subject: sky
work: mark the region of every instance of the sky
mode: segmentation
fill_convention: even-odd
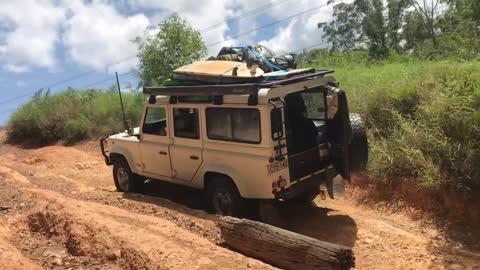
[[[139,62],[137,57],[138,47],[132,40],[147,35],[146,28],[156,25],[176,12],[194,28],[200,31],[208,49],[209,56],[216,55],[222,46],[245,46],[259,43],[267,46],[278,53],[296,51],[305,48],[322,46],[326,44],[322,38],[322,33],[316,25],[320,22],[328,22],[332,15],[332,6],[327,4],[327,0],[271,0],[267,1],[249,0],[116,0],[0,0],[0,126],[5,124],[13,112],[22,104],[28,101],[34,92],[42,88],[50,88],[53,93],[72,87],[77,89],[96,88],[106,88],[115,83],[115,71],[119,74],[121,89],[135,88],[138,83],[137,69]]]

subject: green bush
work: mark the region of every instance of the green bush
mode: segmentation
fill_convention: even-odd
[[[373,181],[394,186],[401,181],[412,181],[419,189],[434,191],[449,189],[468,193],[471,189],[480,188],[480,62],[423,61],[410,57],[393,55],[383,62],[363,64],[357,61],[347,64],[336,65],[335,77],[340,81],[341,88],[347,91],[351,111],[359,112],[365,120],[368,130],[370,146],[369,172]],[[325,68],[324,63],[311,62],[317,68]]]
[[[480,187],[480,63],[430,62],[413,60],[400,63],[391,63],[387,61],[373,66],[339,68],[336,75],[349,97],[351,111],[356,111],[362,114],[367,124],[370,141],[370,159],[369,168],[373,181],[394,185],[400,181],[408,180],[414,182],[419,189],[434,191],[449,189],[468,193],[469,190]]]
[[[73,143],[81,140],[97,138],[101,136],[124,130],[121,109],[117,91],[101,91],[92,89],[84,91],[78,91],[71,88],[63,92],[56,94],[40,91],[27,103],[21,106],[12,116],[7,124],[8,138],[10,142],[28,142],[43,145],[50,144],[63,139],[66,143]],[[142,110],[143,94],[123,93],[126,117],[134,124],[138,124]]]

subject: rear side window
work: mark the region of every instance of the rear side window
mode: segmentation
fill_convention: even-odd
[[[175,137],[195,139],[199,139],[199,124],[198,109],[190,108],[173,108],[174,118],[174,133]]]
[[[260,123],[260,114],[257,109],[243,108],[207,108],[206,111],[207,131],[207,135],[209,139],[228,141],[248,143],[257,144],[261,142]]]

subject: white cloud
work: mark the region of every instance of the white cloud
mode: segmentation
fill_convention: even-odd
[[[11,68],[20,66],[43,67],[53,69],[56,63],[54,55],[56,44],[58,40],[57,32],[61,22],[64,18],[64,14],[62,9],[55,6],[52,1],[46,0],[18,0],[16,1],[0,1],[0,23],[7,26],[3,33],[0,42],[0,59],[4,64],[4,69],[15,72],[19,68]]]
[[[57,64],[67,61],[101,72],[106,70],[106,65],[120,59],[129,59],[113,66],[108,66],[108,71],[124,72],[138,66],[137,45],[131,42],[136,36],[142,35],[148,25],[156,24],[176,11],[195,28],[201,30],[216,25],[214,29],[201,32],[206,44],[220,43],[209,47],[209,55],[216,55],[222,46],[249,45],[257,42],[255,31],[237,38],[238,33],[244,33],[275,20],[279,20],[304,10],[326,4],[326,0],[291,0],[277,4],[258,13],[227,24],[221,24],[225,21],[278,0],[272,0],[260,2],[253,0],[234,0],[230,1],[220,0],[123,0],[119,1],[105,0],[20,0],[12,1],[0,0],[0,67],[4,70],[17,73],[26,72],[36,67],[54,70]],[[283,28],[276,25],[268,28],[275,35],[260,42],[277,51],[289,51],[322,43],[322,33],[317,27],[317,22],[331,20],[331,7],[325,7],[308,13],[285,22]],[[56,49],[65,48],[66,59],[55,59]],[[235,31],[229,29],[229,24]]]
[[[17,73],[23,73],[28,71],[31,69],[28,66],[24,65],[11,64],[7,64],[3,66],[3,69],[10,72]]]
[[[181,17],[185,19],[197,30],[204,30],[209,27],[223,22],[233,15],[235,10],[236,9],[240,8],[238,4],[233,4],[229,1],[219,0],[199,0],[195,1],[185,0],[165,0],[161,1],[139,0],[128,0],[133,7],[154,10],[155,12],[162,11],[161,16],[157,16],[153,21],[156,23],[165,18],[170,14],[177,12]],[[223,44],[229,45],[233,44],[231,40],[225,37],[225,33],[229,30],[228,25],[222,24],[209,31],[202,32],[202,37],[207,45],[226,39],[223,43],[208,47],[208,55],[216,55]],[[253,0],[249,0],[246,2],[253,2]]]
[[[128,61],[122,62],[113,66],[109,66],[109,71],[116,71],[123,72],[135,67],[138,65],[138,58],[129,56],[135,56],[137,52],[137,45],[131,41],[141,34],[149,24],[149,20],[145,15],[141,14],[129,16],[125,16],[121,14],[111,5],[97,1],[88,4],[78,1],[71,5],[70,14],[65,24],[63,40],[69,56],[74,62],[86,67],[92,68],[98,71],[105,71],[105,66],[113,61],[130,57]]]
[[[284,6],[276,6],[271,10],[271,14],[279,14],[280,10],[285,8],[291,10],[285,17],[291,14],[295,14],[301,12],[310,8],[312,11],[294,18],[295,19],[290,20],[287,26],[276,29],[275,34],[272,38],[258,42],[271,48],[278,53],[296,51],[314,46],[326,46],[327,43],[322,36],[323,32],[316,26],[320,22],[329,22],[332,18],[332,5],[327,6],[326,4],[327,0],[318,1],[310,0],[297,1],[299,2],[291,1],[287,2]]]

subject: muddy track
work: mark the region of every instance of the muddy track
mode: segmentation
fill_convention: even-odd
[[[67,197],[56,192],[40,188],[22,181],[26,178],[16,172],[4,167],[0,167],[2,178],[2,199],[13,196],[22,207],[11,210],[17,213],[6,220],[9,239],[16,247],[13,251],[17,253],[18,261],[32,262],[46,268],[61,269],[65,268],[110,269],[211,269],[219,268],[230,269],[246,269],[252,267],[260,269],[270,269],[268,265],[221,247],[204,238],[181,228],[168,220],[135,213],[116,207]]]
[[[273,268],[268,265],[225,248],[215,224],[216,217],[203,211],[202,193],[176,186],[154,182],[147,183],[145,192],[141,194],[125,194],[116,192],[111,179],[111,168],[104,165],[95,143],[88,143],[73,147],[53,146],[36,149],[23,149],[16,146],[0,144],[0,269],[240,269],[251,268],[256,269]],[[465,248],[462,243],[447,241],[440,229],[423,220],[413,220],[408,213],[395,211],[383,212],[356,204],[355,189],[350,189],[345,199],[320,201],[317,197],[316,206],[286,205],[282,206],[279,222],[275,225],[313,237],[353,247],[356,257],[356,269],[479,269],[480,254],[477,250]]]

